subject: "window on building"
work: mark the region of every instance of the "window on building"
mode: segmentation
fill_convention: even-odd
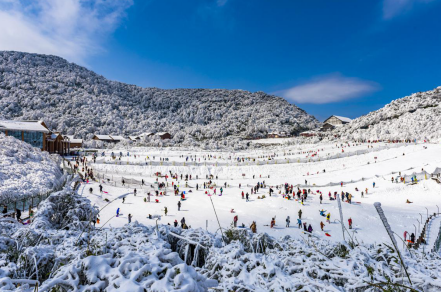
[[[24,141],[28,143],[32,146],[38,148],[43,148],[43,133],[39,132],[24,132]]]
[[[11,136],[16,138],[20,140],[22,140],[22,132],[20,131],[16,131],[8,130],[8,136]]]

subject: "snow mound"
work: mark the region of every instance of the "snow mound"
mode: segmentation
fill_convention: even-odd
[[[45,193],[51,191],[61,178],[63,174],[56,161],[53,160],[49,154],[31,146],[28,144],[10,136],[6,137],[3,133],[0,133],[0,201],[5,201],[18,199]]]

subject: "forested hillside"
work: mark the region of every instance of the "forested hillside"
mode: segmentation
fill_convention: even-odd
[[[239,139],[263,137],[272,131],[283,131],[289,134],[296,134],[304,130],[317,127],[319,123],[314,117],[284,99],[261,92],[251,92],[240,90],[210,89],[178,89],[166,90],[155,88],[144,88],[109,80],[85,68],[69,62],[59,57],[18,52],[2,51],[0,57],[0,119],[43,119],[49,127],[67,134],[74,134],[85,139],[90,138],[95,134],[110,134],[133,135],[145,132],[170,132],[173,136],[172,144],[181,143],[185,141],[187,145],[198,144],[206,140],[217,141],[226,137]]]

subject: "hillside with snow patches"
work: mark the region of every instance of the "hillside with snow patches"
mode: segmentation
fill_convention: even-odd
[[[283,131],[289,134],[296,134],[304,130],[315,128],[320,124],[314,117],[284,99],[261,92],[250,92],[242,90],[208,89],[176,89],[166,90],[155,88],[144,88],[109,80],[85,68],[69,62],[59,57],[18,52],[2,51],[0,57],[0,119],[44,120],[49,128],[86,139],[92,138],[93,134],[107,134],[134,135],[146,132],[169,132],[174,136],[170,144],[199,145],[210,141],[234,137],[238,139],[265,137],[269,131]]]
[[[55,158],[52,158],[47,152],[43,152],[39,149],[35,148],[28,144],[12,137],[7,137],[0,132],[0,198],[3,202],[9,199],[18,199],[45,193],[51,191],[57,183],[62,177],[62,172]]]
[[[340,128],[335,129],[332,134],[338,133],[342,138],[351,139],[368,139],[372,140],[381,139],[416,139],[420,140],[427,139],[436,141],[441,139],[441,86],[431,91],[416,93],[406,97],[395,100],[378,110],[356,119]]]

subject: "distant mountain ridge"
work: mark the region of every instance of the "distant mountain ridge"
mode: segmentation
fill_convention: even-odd
[[[409,96],[394,100],[382,108],[360,117],[341,127],[332,132],[332,134],[337,134],[346,139],[368,139],[372,140],[379,139],[418,139],[441,140],[441,86],[436,89],[424,92],[415,93]]]
[[[106,134],[131,135],[154,131],[167,131],[173,135],[173,143],[197,144],[207,140],[218,140],[231,137],[243,139],[265,137],[267,133],[276,131],[297,134],[302,131],[315,128],[321,124],[314,117],[284,99],[261,92],[251,92],[240,90],[208,89],[176,89],[166,90],[155,88],[145,88],[109,80],[83,67],[68,62],[60,57],[19,52],[2,51],[0,57],[0,119],[43,119],[50,129],[54,129],[83,138],[91,138],[93,134]]]

